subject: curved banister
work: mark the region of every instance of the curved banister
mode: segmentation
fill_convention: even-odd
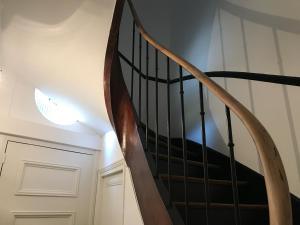
[[[115,129],[127,163],[131,170],[138,201],[140,206],[145,225],[171,225],[172,223],[163,202],[160,197],[156,187],[146,159],[138,132],[134,109],[126,88],[122,73],[120,62],[118,55],[118,36],[120,25],[121,17],[125,0],[117,0],[109,38],[105,61],[104,82],[104,88],[106,105],[110,120]],[[242,122],[249,132],[255,143],[263,168],[268,197],[270,221],[270,225],[292,225],[292,214],[290,196],[287,179],[282,162],[277,149],[271,137],[264,127],[251,112],[221,87],[194,66],[167,49],[154,40],[145,30],[137,15],[131,0],[127,0],[136,24],[141,35],[152,46],[178,64],[201,82],[204,86],[224,103]]]
[[[106,106],[109,118],[117,134],[118,140],[124,154],[126,162],[131,171],[133,181],[137,199],[145,225],[171,225],[172,223],[171,219],[158,191],[146,158],[138,131],[135,114],[132,103],[128,94],[125,82],[124,81],[120,61],[118,55],[118,37],[122,14],[125,0],[117,0],[115,8],[106,52],[104,70],[104,93]]]
[[[268,197],[270,221],[270,225],[292,225],[292,212],[289,188],[288,183],[283,164],[275,144],[270,135],[264,127],[252,113],[243,105],[232,96],[225,90],[194,66],[161,45],[147,33],[142,24],[133,5],[131,0],[127,0],[129,5],[137,27],[145,40],[155,48],[181,66],[187,71],[197,78],[205,87],[217,97],[240,119],[247,129],[251,136],[256,146],[262,164]]]

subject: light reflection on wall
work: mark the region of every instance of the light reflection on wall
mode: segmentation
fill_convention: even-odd
[[[43,116],[50,121],[56,124],[63,125],[70,125],[74,124],[78,121],[80,120],[80,116],[78,112],[74,109],[66,105],[59,103],[58,103],[43,93],[38,89],[35,89],[35,101],[38,109]]]
[[[115,131],[112,130],[112,131],[107,132],[103,137],[103,145],[102,150],[103,150],[101,162],[101,166],[104,167],[112,164],[123,159],[123,154],[120,147]]]

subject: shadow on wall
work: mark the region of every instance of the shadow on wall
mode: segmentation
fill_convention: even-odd
[[[204,0],[198,1],[187,0],[189,1],[176,1],[172,17],[173,17],[172,32],[171,47],[174,52],[204,71],[208,63],[211,39],[212,39],[215,16],[219,8],[219,0],[207,1]],[[196,142],[202,143],[202,139],[200,109],[199,86],[195,80],[186,81],[184,85],[185,95],[186,124],[187,128],[187,138]],[[207,143],[212,146],[217,150],[226,154],[226,143],[219,132],[214,120],[209,111],[208,105],[205,105],[206,113],[206,117]],[[175,85],[178,86],[172,90],[173,100],[175,105],[180,106],[179,89],[179,85]],[[180,137],[181,133],[181,124],[177,122],[174,132],[175,136]],[[178,108],[172,112],[172,117],[179,120],[180,111],[180,107],[176,107]],[[189,12],[183,14],[181,12]]]
[[[226,70],[267,73],[274,74],[291,75],[300,74],[300,69],[298,65],[299,53],[299,47],[300,21],[296,19],[272,14],[254,10],[251,3],[252,9],[233,4],[228,1],[177,1],[173,16],[173,27],[171,45],[175,52],[195,65],[203,71]],[[299,91],[287,86],[272,86],[265,88],[256,82],[245,82],[225,80],[222,86],[236,97],[250,109],[269,129],[277,144],[284,150],[292,151],[295,159],[298,179],[300,179],[300,152],[299,145],[300,137],[296,135],[299,128],[299,120],[296,116],[300,109],[293,96],[299,94]],[[195,109],[195,103],[199,104],[198,85],[186,81],[185,91],[187,132],[188,138],[201,143],[201,137],[199,108]],[[209,133],[218,138],[211,144],[225,147],[226,135],[219,133],[212,111],[207,117]],[[273,111],[269,103],[265,108],[259,95],[263,95],[268,91],[277,91],[276,95],[282,97],[275,102],[274,97],[268,100],[264,95],[266,100],[278,105],[279,111]],[[285,126],[280,128],[278,119],[283,117],[286,122]],[[272,45],[271,49],[259,42],[263,40]],[[253,26],[258,26],[261,30],[253,33]],[[283,151],[283,158],[292,156]],[[273,117],[276,113],[280,115],[277,120]],[[273,129],[281,128],[281,133]],[[265,52],[271,52],[269,57]],[[264,4],[257,4],[258,8]],[[267,32],[258,32],[265,29]],[[179,134],[180,125],[177,129]],[[266,56],[261,58],[260,54]],[[274,4],[270,9],[274,9]]]
[[[174,2],[172,17],[171,46],[172,51],[203,70],[206,66],[208,58],[209,48],[212,32],[214,20],[214,16],[218,8],[218,0],[206,1],[207,0],[192,1],[194,0],[182,1],[178,0]],[[187,138],[188,138],[201,144],[200,117],[199,93],[198,84],[196,81],[185,81],[184,88],[185,92],[184,95],[186,115]],[[179,84],[176,84],[171,91],[173,108],[172,113],[172,117],[174,121],[180,121],[180,103]],[[172,131],[173,135],[177,137],[181,137],[181,123],[174,123]],[[172,78],[179,78],[179,72],[174,73]],[[210,138],[212,133],[208,131],[208,139]],[[211,125],[210,121],[207,122]]]
[[[297,34],[300,34],[300,21],[295,19],[288,18],[280,16],[277,16],[260,12],[249,9],[233,4],[228,1],[219,1],[218,4],[218,8],[226,11],[244,20],[252,21],[252,22],[274,28],[279,30]]]
[[[169,47],[170,31],[170,22],[168,13],[170,13],[168,1],[152,0],[154,1],[141,0],[137,1],[133,1],[135,7],[146,30],[157,40],[165,46]],[[131,62],[132,58],[133,19],[127,3],[125,5],[120,32],[119,49]],[[121,61],[125,81],[129,93],[131,93],[131,80],[133,83],[133,101],[135,105],[136,112],[138,113],[139,109],[139,77],[137,71],[132,72],[130,67],[122,59]],[[159,117],[158,115],[159,130],[160,134],[167,135],[167,111],[166,107],[161,107],[167,105],[166,88],[166,84],[158,84]],[[146,125],[146,82],[143,78],[141,81],[141,100],[141,121]],[[150,44],[149,50],[148,72],[150,76],[154,77],[156,73],[155,56],[155,50]],[[162,54],[158,54],[158,77],[161,78],[166,79],[167,74],[166,59]],[[146,75],[146,43],[144,39],[141,39],[141,71]],[[136,28],[135,33],[134,63],[136,67],[139,68],[139,34]],[[149,106],[155,106],[155,82],[149,80]],[[155,107],[149,107],[149,125],[150,129],[155,130],[156,124],[155,111]],[[174,65],[171,62],[171,71]],[[159,3],[160,7],[156,8]]]
[[[82,9],[86,11],[90,14],[99,15],[99,9],[92,7],[82,7],[83,4],[89,2],[89,0],[46,0],[42,1],[38,0],[3,0],[3,4],[5,8],[4,13],[2,24],[2,28],[4,29],[9,26],[14,17],[20,17],[26,21],[29,21],[42,24],[51,26],[59,24],[68,20],[78,9]],[[101,8],[106,10],[106,8],[110,9],[111,5],[111,0],[95,0],[90,2],[90,4],[95,4],[92,2],[101,2]],[[52,15],[55,13],[55,16]]]
[[[219,10],[223,10],[239,18],[241,22],[241,27],[243,39],[243,47],[246,66],[246,72],[254,72],[256,71],[251,71],[249,59],[249,49],[246,36],[245,26],[245,22],[249,21],[269,28],[272,30],[273,41],[275,46],[276,61],[274,63],[278,63],[278,70],[279,74],[284,75],[288,74],[288,68],[285,68],[285,63],[287,63],[283,61],[282,51],[284,47],[281,46],[280,43],[279,33],[284,32],[295,34],[300,34],[300,21],[298,20],[264,13],[245,8],[228,2],[229,1],[220,1]],[[291,138],[293,151],[294,151],[297,168],[298,176],[300,180],[300,161],[299,136],[297,140],[296,130],[295,126],[296,122],[293,116],[292,104],[289,95],[289,86],[282,86],[282,91],[284,99],[284,106],[286,113],[290,131],[289,131]],[[256,115],[255,108],[255,98],[253,92],[252,82],[248,82],[248,85],[252,112]],[[221,42],[223,51],[224,53],[224,43],[221,37]],[[226,70],[226,59],[224,59],[224,70]],[[300,68],[297,68],[298,73],[300,74],[299,70]],[[220,27],[222,26],[220,22]],[[225,57],[225,54],[222,56]],[[272,104],[276,104],[275,102]]]
[[[2,25],[4,29],[8,26],[10,22],[15,16],[19,16],[30,21],[48,25],[55,25],[60,23],[72,16],[75,11],[80,7],[84,0],[75,0],[71,1],[67,0],[53,0],[49,1],[29,0],[25,0],[21,1],[17,0],[3,0],[5,8],[4,13],[5,13],[4,18]],[[52,14],[55,13],[55,16]]]
[[[203,70],[206,66],[208,57],[209,47],[215,15],[217,11],[218,7],[218,0],[213,0],[209,1],[203,0],[193,1],[195,0],[189,0],[185,1],[177,0],[174,4],[175,6],[173,10],[172,19],[172,31],[171,46],[173,51],[178,54],[185,57],[191,63],[199,66]]]

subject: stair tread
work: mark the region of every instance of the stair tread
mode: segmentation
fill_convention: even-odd
[[[201,162],[191,160],[187,160],[187,163],[191,165],[202,166],[203,166],[203,163]],[[178,157],[171,156],[170,159],[174,161],[183,161],[183,159]],[[208,163],[208,167],[213,168],[221,168],[221,167],[215,164]],[[159,154],[159,158],[162,159],[168,159],[168,156],[163,154]],[[150,153],[155,157],[156,157],[156,153],[152,153],[154,152]]]
[[[210,184],[227,185],[232,185],[232,181],[230,180],[224,180],[214,179],[210,179],[208,180]],[[187,180],[191,182],[195,182],[204,183],[204,179],[203,178],[193,177],[187,177]],[[179,181],[183,181],[184,180],[184,176],[176,175],[172,175],[169,177],[173,180]],[[237,184],[240,185],[246,185],[249,183],[246,181],[237,181]],[[168,179],[168,175],[166,174],[161,174],[160,177],[162,179]]]
[[[268,205],[266,204],[239,204],[240,209],[268,209]],[[210,208],[234,208],[234,204],[224,203],[210,203]],[[206,205],[206,203],[204,202],[188,202],[189,206],[193,208],[204,208]],[[174,205],[179,207],[183,207],[187,204],[184,202],[173,202]]]
[[[171,150],[175,150],[179,152],[182,152],[182,148],[179,147],[173,144],[169,145],[171,146]],[[164,141],[160,139],[158,141],[159,145],[163,146],[167,148],[168,148],[168,144]],[[201,154],[200,150],[199,152],[194,152],[187,150],[187,153],[195,155],[197,155],[197,156]],[[155,138],[150,136],[149,139],[149,141],[153,142],[151,143],[156,143],[156,139]]]

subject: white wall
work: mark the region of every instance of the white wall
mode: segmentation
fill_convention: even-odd
[[[101,169],[114,163],[124,159],[114,132],[104,133],[111,129],[108,119],[104,102],[103,85],[103,75],[104,59],[115,1],[108,0],[89,0],[63,1],[51,1],[41,4],[31,0],[21,1],[5,1],[4,19],[0,27],[4,29],[1,35],[1,68],[3,68],[0,79],[0,133],[8,134],[59,143],[100,150],[99,155],[100,159],[98,167]],[[42,116],[35,105],[34,92],[35,88],[39,88],[50,96],[62,98],[78,107],[84,116],[84,121],[70,126],[61,126],[53,124]],[[124,224],[143,224],[133,186],[129,169],[125,166],[124,205]]]
[[[108,132],[111,128],[104,103],[103,80],[104,59],[115,1],[106,0],[46,1],[39,3],[33,0],[20,1],[14,0],[6,0],[4,14],[1,26],[3,33],[1,33],[1,67],[3,71],[0,82],[0,134],[2,133],[61,143],[100,150],[99,155],[99,169],[103,168],[124,159],[114,132]],[[48,121],[38,112],[34,99],[34,88],[39,88],[51,97],[61,98],[77,106],[84,115],[85,120],[72,126],[59,126]],[[129,169],[126,167],[125,194],[125,211],[124,224],[143,224],[136,199]]]
[[[104,150],[100,153],[100,157],[99,168],[104,168],[121,160],[124,160],[124,157],[121,149],[116,135],[114,131],[109,131],[111,132],[107,132],[103,137],[102,147],[100,147]]]
[[[17,1],[19,0],[4,0],[4,5],[2,26],[1,57],[3,68],[3,73],[8,76],[26,80],[34,87],[38,88],[53,98],[58,98],[71,104],[78,108],[83,114],[83,122],[94,129],[99,133],[103,134],[111,129],[106,110],[104,101],[103,84],[103,78],[104,60],[109,32],[114,9],[115,1],[107,0],[77,0],[73,1],[67,0],[49,0],[41,2],[33,0]]]
[[[2,39],[2,25],[3,9],[3,4],[2,0],[0,0],[0,43],[1,43]],[[2,63],[2,57],[0,57],[0,82],[2,79],[2,66],[3,68]],[[0,44],[0,53],[2,50],[2,45]]]
[[[2,71],[0,79],[0,118],[2,122],[0,132],[69,144],[79,145],[85,147],[100,149],[101,141],[100,136],[111,129],[104,102],[103,83],[103,71],[106,48],[115,1],[108,0],[44,1],[40,3],[33,0],[20,1],[16,0],[4,0],[1,13],[0,62]],[[49,122],[37,111],[34,101],[34,88],[38,88],[52,98],[65,102],[73,106],[81,113],[80,123],[70,126],[58,126]]]
[[[20,136],[55,142],[84,147],[96,149],[100,149],[101,145],[101,136],[93,130],[79,123],[69,126],[63,126],[57,125],[49,121],[45,118],[42,115],[38,110],[35,104],[34,93],[35,87],[26,81],[20,78],[2,73],[0,85],[0,118],[1,124],[0,129],[0,133]]]
[[[194,64],[204,71],[226,70],[231,71],[242,71],[300,76],[299,58],[300,34],[300,18],[299,13],[300,3],[290,0],[283,2],[278,0],[250,1],[243,0],[219,1],[177,1],[173,16],[173,21],[171,47],[174,51]],[[288,178],[291,192],[300,197],[300,121],[298,117],[300,110],[297,98],[300,94],[300,88],[239,80],[216,78],[215,80],[252,111],[265,126],[273,138],[278,148],[284,163]],[[208,126],[209,145],[224,153],[227,141],[227,129],[223,105],[212,96],[208,95]],[[236,156],[239,161],[260,173],[260,167],[252,140],[238,119],[233,116],[234,139],[236,146]],[[191,107],[192,103],[188,103],[187,108],[187,117],[192,118],[188,122],[188,134],[189,138],[199,142],[200,133],[199,120],[199,110]],[[196,96],[196,84],[186,84],[190,89],[186,95]],[[194,97],[190,102],[196,102],[198,97]],[[182,17],[182,11],[190,12]]]

